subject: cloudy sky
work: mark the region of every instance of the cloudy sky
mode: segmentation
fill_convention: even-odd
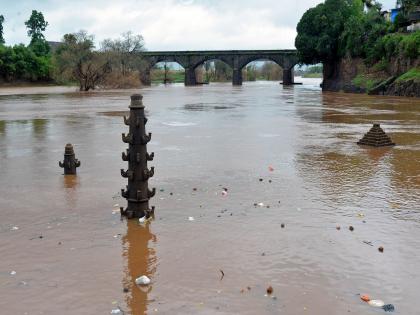
[[[130,30],[143,36],[148,50],[187,50],[210,49],[283,49],[294,48],[295,26],[304,12],[322,1],[318,0],[296,0],[292,1],[280,0],[13,0],[0,0],[0,13],[5,16],[4,31],[7,44],[28,43],[24,22],[29,18],[32,10],[37,10],[42,12],[49,25],[45,33],[47,40],[59,41],[65,33],[70,33],[83,29],[94,35],[97,43],[106,38],[116,38],[123,32]],[[383,0],[384,8],[391,8],[396,0]]]

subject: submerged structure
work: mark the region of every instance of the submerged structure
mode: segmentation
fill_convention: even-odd
[[[74,150],[72,144],[68,143],[65,147],[64,159],[63,162],[59,161],[59,166],[64,169],[64,175],[75,175],[76,173],[76,168],[81,166],[81,164],[79,160],[75,158],[75,155]]]
[[[149,208],[149,199],[155,195],[156,189],[148,190],[148,179],[154,175],[154,166],[149,170],[147,166],[147,161],[153,161],[154,153],[148,154],[146,145],[151,139],[151,133],[146,134],[145,129],[145,125],[147,121],[144,111],[144,107],[142,101],[142,95],[138,94],[131,95],[130,114],[128,119],[124,116],[124,123],[129,126],[129,132],[126,136],[123,132],[122,137],[123,142],[128,143],[129,147],[127,151],[122,153],[122,157],[123,161],[128,161],[128,171],[121,170],[121,175],[129,180],[125,190],[121,188],[121,196],[127,199],[128,204],[126,209],[120,208],[121,214],[131,218],[139,218],[152,216],[154,212],[154,207]]]
[[[393,143],[391,139],[384,131],[380,126],[380,124],[374,124],[372,128],[370,129],[368,133],[366,133],[362,139],[357,142],[357,144],[362,145],[374,146],[375,147],[392,146],[396,144],[394,143]]]

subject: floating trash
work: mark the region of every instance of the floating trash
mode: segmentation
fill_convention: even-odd
[[[11,230],[19,230],[19,227],[15,226],[13,226]]]
[[[16,271],[12,271],[11,270],[10,275],[16,275]]]
[[[384,311],[389,312],[393,312],[395,309],[394,305],[390,304],[386,304],[388,305],[384,305],[382,308]]]
[[[269,166],[268,169],[270,172],[274,171],[274,168],[271,166]]]
[[[227,196],[227,191],[225,190],[223,190],[221,194],[223,195],[221,196]]]
[[[146,216],[139,218],[139,223],[142,224],[146,222]]]
[[[190,216],[189,218],[188,216],[188,221],[194,221],[195,220],[194,217]]]
[[[135,280],[135,282],[137,285],[141,285],[146,286],[144,285],[149,285],[151,282],[150,278],[148,278],[148,277],[144,275],[140,277]]]
[[[377,307],[382,307],[386,304],[381,300],[370,300],[367,302],[370,306]]]
[[[383,246],[380,246],[378,249],[378,251],[382,253],[383,251],[384,253],[384,249]]]
[[[111,314],[123,314],[122,310],[119,308],[111,310]]]
[[[269,286],[266,290],[267,294],[270,295],[273,293],[273,289],[272,286]]]
[[[261,202],[257,204],[259,207],[264,207],[264,203]]]

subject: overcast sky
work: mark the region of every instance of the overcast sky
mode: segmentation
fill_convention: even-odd
[[[130,30],[143,36],[148,50],[187,50],[210,49],[283,49],[294,48],[294,42],[296,25],[304,12],[322,1],[312,0],[297,0],[293,1],[279,0],[0,0],[0,12],[5,18],[4,29],[6,44],[29,43],[24,23],[34,9],[42,12],[49,25],[45,34],[47,40],[59,41],[65,33],[70,33],[83,29],[94,35],[97,43],[106,38],[116,38],[123,32]],[[396,0],[383,0],[384,8],[391,8]]]

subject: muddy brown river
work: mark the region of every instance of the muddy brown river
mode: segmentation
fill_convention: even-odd
[[[127,146],[121,140],[121,132],[128,132],[121,116],[128,111],[130,95],[140,90],[101,91],[81,94],[70,88],[0,88],[0,314],[135,314],[306,314],[317,315],[340,314],[385,314],[384,310],[370,306],[359,298],[361,293],[395,306],[394,314],[420,315],[419,285],[420,278],[420,100],[335,93],[321,93],[318,80],[308,79],[303,86],[283,87],[274,82],[245,83],[242,87],[232,87],[229,83],[190,87],[180,85],[156,86],[140,89],[149,119],[146,129],[154,134],[147,148],[155,153],[155,175],[148,183],[158,191],[150,203],[156,207],[156,219],[147,225],[120,219],[117,205],[127,205],[119,193],[126,183],[119,171],[127,166],[120,156]],[[356,143],[370,128],[377,121],[398,145],[392,148],[378,149],[359,147]],[[76,176],[63,176],[57,162],[63,159],[64,145],[72,142],[81,165]],[[146,287],[137,287],[134,280],[142,274],[151,278],[151,284]],[[274,288],[271,295],[265,294],[268,286]],[[222,194],[223,187],[228,189],[227,195]]]

